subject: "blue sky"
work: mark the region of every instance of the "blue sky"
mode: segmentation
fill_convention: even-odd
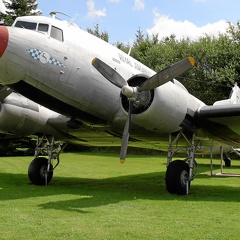
[[[98,23],[101,31],[108,31],[111,44],[118,41],[126,43],[134,40],[137,29],[140,28],[144,34],[152,35],[158,33],[160,37],[169,36],[172,32],[178,38],[189,37],[193,39],[204,33],[208,33],[213,35],[225,31],[227,26],[226,21],[232,22],[234,25],[240,19],[239,10],[240,4],[240,0],[37,0],[39,9],[42,11],[43,15],[48,16],[51,11],[59,11],[71,16],[72,18],[68,20],[78,24],[82,29],[91,28]]]

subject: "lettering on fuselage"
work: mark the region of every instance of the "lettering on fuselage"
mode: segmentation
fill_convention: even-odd
[[[123,55],[119,53],[119,57],[121,61],[131,66],[132,68],[133,66],[130,59]]]
[[[145,74],[149,75],[151,74],[150,71],[149,71],[143,66],[139,63],[135,62],[132,62],[131,59],[124,55],[119,53],[119,55],[118,53],[120,61],[125,63],[132,67],[133,68]]]

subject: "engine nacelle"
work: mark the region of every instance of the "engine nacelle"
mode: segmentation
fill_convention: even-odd
[[[41,132],[44,128],[47,132],[48,129],[46,125],[47,121],[48,121],[49,117],[53,116],[54,112],[41,106],[34,102],[20,95],[12,92],[9,96],[4,99],[0,106],[0,132],[4,133],[22,135],[29,135]]]
[[[166,133],[179,131],[181,129],[180,125],[183,121],[186,115],[188,106],[188,100],[187,102],[186,92],[182,89],[171,83],[168,83],[154,90],[154,97],[152,102],[148,109],[142,113],[133,115],[132,117],[132,121],[137,124],[146,128],[147,129],[161,133]]]
[[[169,82],[153,90],[149,91],[145,91],[140,93],[140,97],[134,103],[132,118],[132,122],[145,128],[146,129],[160,133],[167,133],[174,132],[178,131],[182,129],[181,125],[183,122],[189,109],[194,110],[193,111],[199,107],[199,104],[204,104],[199,101],[190,94],[188,92],[184,86],[176,80],[173,82]],[[128,82],[130,86],[140,86],[142,82],[146,80],[146,77],[142,76],[135,77],[131,78]],[[125,111],[128,111],[128,101],[125,96],[122,96],[122,105]]]

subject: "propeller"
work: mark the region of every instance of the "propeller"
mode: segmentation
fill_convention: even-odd
[[[140,92],[143,91],[151,90],[160,86],[168,82],[169,81],[173,80],[173,79],[189,69],[193,67],[195,62],[193,58],[191,57],[187,57],[168,67],[163,70],[162,70],[151,77],[140,86],[139,89]]]
[[[131,120],[131,117],[133,105],[133,101],[131,99],[129,102],[129,107],[127,121],[126,121],[123,133],[122,140],[121,148],[120,153],[120,162],[123,164],[125,161],[127,153],[128,144],[129,136],[129,132]]]
[[[126,81],[119,73],[104,62],[98,58],[94,58],[92,61],[92,65],[109,81],[118,87],[121,88],[126,85],[128,85],[128,83]]]
[[[122,138],[122,142],[120,154],[120,162],[123,164],[126,158],[128,145],[129,135],[129,131],[131,119],[132,110],[134,101],[136,100],[138,95],[143,91],[149,91],[154,89],[172,80],[187,70],[193,67],[195,63],[194,59],[191,57],[187,57],[166,68],[163,70],[156,73],[156,74],[149,78],[139,86],[135,87],[129,86],[127,81],[114,69],[104,62],[98,58],[94,58],[92,61],[92,65],[109,81],[121,89],[122,94],[126,96],[129,100],[129,108],[127,120],[125,124],[124,130]]]

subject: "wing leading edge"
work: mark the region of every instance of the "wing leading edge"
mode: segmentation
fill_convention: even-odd
[[[199,109],[197,113],[197,117],[202,120],[205,119],[214,119],[225,118],[229,118],[239,116],[240,118],[240,105],[238,104],[230,104],[228,105],[220,105],[204,106]]]
[[[240,143],[240,106],[239,97],[240,89],[236,84],[233,89],[232,93],[229,99],[216,102],[213,106],[201,106],[195,114],[195,118],[198,122],[200,126],[204,128],[209,132],[214,134],[223,139],[233,143]]]

